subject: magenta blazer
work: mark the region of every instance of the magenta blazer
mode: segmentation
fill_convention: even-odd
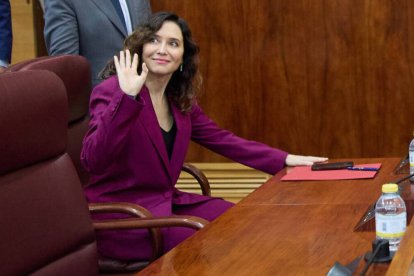
[[[84,188],[88,202],[129,202],[138,204],[148,209],[155,216],[167,216],[172,215],[172,204],[183,205],[206,201],[212,199],[205,196],[183,192],[176,189],[175,185],[179,176],[191,140],[215,152],[235,161],[273,175],[284,167],[287,153],[258,142],[246,140],[218,127],[211,119],[207,117],[199,106],[195,105],[190,113],[184,114],[171,102],[171,109],[177,129],[176,137],[171,159],[169,160],[162,134],[151,101],[148,89],[144,86],[135,101],[120,89],[117,77],[113,76],[100,84],[92,92],[90,103],[90,113],[91,119],[89,129],[84,139],[81,159],[84,166],[90,174],[90,184]]]

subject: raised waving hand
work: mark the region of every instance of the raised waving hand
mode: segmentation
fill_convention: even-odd
[[[131,96],[137,96],[145,82],[148,73],[148,69],[145,63],[142,64],[142,71],[139,76],[137,71],[138,63],[138,55],[135,53],[132,58],[130,52],[128,49],[124,51],[120,51],[120,57],[114,56],[114,61],[117,73],[119,84],[122,91]]]

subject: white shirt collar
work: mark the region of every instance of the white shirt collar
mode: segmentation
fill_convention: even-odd
[[[127,3],[126,4],[126,0],[119,0],[120,4],[124,17],[126,25],[128,35],[132,33],[132,28],[131,19]]]

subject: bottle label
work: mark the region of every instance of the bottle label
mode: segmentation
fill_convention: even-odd
[[[410,167],[414,167],[414,152],[410,150],[409,153],[409,161]]]
[[[391,215],[393,216],[380,214],[377,213],[375,217],[376,223],[376,234],[378,237],[390,239],[388,238],[399,238],[403,236],[406,229],[406,212],[396,215]]]

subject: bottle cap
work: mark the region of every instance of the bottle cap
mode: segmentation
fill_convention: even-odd
[[[398,186],[397,184],[389,183],[387,184],[383,184],[382,187],[382,192],[385,193],[396,193],[398,190]]]

